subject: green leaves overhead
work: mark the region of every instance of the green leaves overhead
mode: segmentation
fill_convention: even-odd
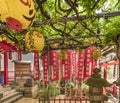
[[[7,28],[8,27],[2,28],[7,25],[1,21],[0,30],[0,34],[3,34],[3,30],[5,33],[4,35],[8,37],[12,40],[17,43],[17,41],[20,45],[24,45],[24,36],[27,31],[31,30],[36,29],[41,32],[41,33],[44,37],[46,40],[46,45],[50,45],[55,43],[58,42],[60,47],[61,43],[66,43],[67,41],[67,46],[71,45],[75,47],[76,45],[76,47],[80,45],[85,46],[86,44],[87,46],[86,41],[91,41],[91,40],[95,42],[95,44],[100,43],[102,44],[107,43],[113,44],[113,41],[117,40],[116,39],[116,35],[120,32],[119,28],[120,24],[119,19],[120,21],[120,17],[114,17],[109,14],[109,13],[114,12],[120,10],[120,1],[118,0],[34,0],[36,4],[37,13],[35,22],[32,27],[22,31],[23,32],[16,32],[5,28]],[[62,40],[55,40],[49,41],[49,39],[55,39],[57,38],[70,38],[72,39]],[[102,37],[99,35],[106,35],[106,38]],[[108,15],[109,16],[104,16],[104,13],[108,13]],[[73,38],[77,36],[80,38]]]
[[[119,30],[120,24],[120,15],[119,17],[115,17],[108,20],[106,20],[104,28],[104,32],[106,35],[104,41],[107,45],[109,43],[112,44],[114,43],[114,45],[117,39],[117,35],[120,35],[120,28]]]

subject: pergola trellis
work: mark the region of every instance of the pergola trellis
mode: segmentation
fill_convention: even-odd
[[[93,35],[88,35],[82,36],[80,33],[79,35],[77,34],[79,36],[73,36],[69,34],[68,34],[64,36],[64,33],[67,34],[64,32],[63,31],[63,35],[62,37],[60,34],[61,38],[53,38],[45,37],[45,39],[46,45],[57,44],[55,43],[59,44],[59,46],[62,44],[63,44],[65,43],[61,41],[69,40],[74,42],[73,43],[71,47],[68,43],[67,47],[68,45],[68,48],[76,48],[77,46],[82,48],[87,47],[83,45],[85,44],[83,43],[79,40],[76,39],[83,38],[91,38],[93,37],[98,39],[97,43],[94,44],[97,45],[97,44],[100,45],[101,41],[100,37],[105,35],[103,34],[99,34],[99,32]],[[57,22],[55,21],[60,22],[64,22],[62,23],[72,21],[78,21],[76,22],[82,21],[93,18],[106,18],[118,16],[120,15],[120,11],[115,11],[117,12],[109,12],[103,13],[99,13],[95,15],[85,16],[86,15],[81,16],[80,15],[78,20],[78,17],[75,16],[71,17],[66,17],[58,18],[57,20],[51,19],[50,19],[43,21],[35,21],[33,25],[33,27],[38,27],[44,25],[49,25],[54,24]],[[18,42],[16,38],[10,34],[6,28],[7,28],[6,24],[2,22],[0,22],[0,32],[1,36],[3,34],[10,39],[17,43]],[[28,30],[23,30],[21,33],[21,34],[25,34],[27,31]],[[22,35],[21,38],[24,38],[24,35]],[[62,49],[63,47],[59,47],[60,50],[60,48]],[[22,46],[24,44],[23,42]]]
[[[58,49],[63,49],[66,47],[60,47],[62,46],[61,44],[65,45],[64,44],[64,42],[62,41],[68,40],[73,41],[73,44],[68,44],[67,47],[70,48],[75,48],[79,47],[84,48],[90,46],[88,45],[84,46],[84,43],[83,43],[79,40],[76,39],[85,38],[83,39],[88,38],[93,38],[91,37],[96,38],[99,40],[95,43],[93,44],[98,45],[102,44],[101,41],[100,37],[105,35],[103,34],[99,34],[99,30],[98,33],[97,33],[93,35],[88,35],[82,36],[82,34],[80,34],[77,36],[73,36],[69,34],[68,34],[64,36],[64,32],[63,35],[61,38],[48,38],[47,36],[45,40],[46,44],[46,45],[57,44],[58,44]],[[117,12],[109,12],[103,13],[99,13],[95,15],[86,16],[84,15],[79,16],[79,19],[77,16],[67,17],[58,18],[57,20],[51,19],[50,19],[43,21],[35,21],[33,25],[34,27],[38,27],[44,25],[49,25],[53,24],[52,25],[56,23],[56,21],[59,22],[63,22],[63,23],[71,21],[75,22],[74,21],[80,22],[78,21],[83,21],[89,19],[96,18],[100,19],[98,18],[107,18],[111,17],[120,16],[120,11],[115,11]]]
[[[69,17],[67,16],[68,17],[63,17],[59,18],[56,20],[50,18],[50,17],[45,11],[42,6],[43,3],[47,1],[48,0],[35,0],[38,5],[38,9],[40,9],[40,10],[47,20],[43,21],[35,21],[35,24],[34,22],[33,27],[38,27],[42,25],[50,25],[55,29],[53,30],[59,31],[58,29],[54,28],[54,26],[52,25],[56,23],[57,22],[55,21],[64,23],[70,21],[74,21],[72,22],[77,21],[79,23],[83,22],[82,21],[94,18],[107,18],[111,17],[118,16],[120,15],[120,11],[112,12],[103,13],[99,13],[95,15],[91,15],[87,16],[86,15],[80,16],[76,10],[75,3],[74,1],[74,3],[70,0],[65,0],[71,8],[70,7],[71,12],[72,10],[76,11],[75,13],[76,16]],[[50,51],[48,50],[53,49],[73,49],[73,48],[75,49],[79,47],[80,48],[85,48],[91,46],[89,45],[84,45],[84,43],[83,43],[79,40],[76,39],[83,38],[89,38],[94,37],[98,39],[98,41],[92,45],[99,46],[101,46],[101,42],[100,37],[105,35],[99,34],[100,33],[98,29],[98,33],[91,33],[94,35],[86,36],[82,36],[81,34],[77,34],[80,36],[73,36],[69,34],[64,36],[65,33],[66,35],[66,32],[60,31],[63,35],[61,36],[60,34],[61,38],[51,38],[47,37],[45,38],[46,40],[46,47],[48,47],[46,50]],[[5,23],[1,22],[0,25],[0,34],[1,34],[5,33],[3,34],[5,35],[12,40],[17,43],[18,42],[20,42],[13,36],[12,36],[6,28],[7,28]],[[52,44],[56,44],[54,43],[58,43],[58,47],[54,48],[49,48],[49,46]],[[73,42],[71,45],[70,43],[66,44],[63,42],[67,39],[68,40],[74,41]],[[100,0],[96,0],[98,1],[94,4],[92,9],[94,9],[97,4],[98,4]],[[93,32],[93,30],[91,30],[84,25],[82,25],[86,28],[91,32]],[[24,30],[20,33],[22,34],[26,33],[27,31],[28,30]],[[59,1],[61,0],[57,0]],[[23,36],[25,35],[21,35]],[[21,37],[23,38],[25,37]],[[65,48],[64,46],[65,44]],[[23,44],[24,46],[24,43]]]

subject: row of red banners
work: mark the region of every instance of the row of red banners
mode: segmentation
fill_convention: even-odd
[[[93,48],[87,48],[87,49],[78,53],[78,65],[77,80],[80,81],[86,79],[90,77],[91,77],[92,73],[93,75],[93,70],[97,65],[97,60],[94,59],[90,56],[93,54],[91,54],[93,50]]]
[[[87,78],[91,77],[93,69],[97,66],[97,60],[94,60],[91,56],[91,54],[93,50],[90,46],[89,48],[88,48],[83,51],[79,51],[78,55],[77,55],[75,50],[67,50],[67,58],[65,59],[59,60],[58,50],[54,50],[49,52],[48,54],[48,52],[44,53],[43,60],[43,70],[44,82],[47,83],[48,81],[49,78],[50,80],[51,81],[55,81],[59,80],[59,76],[62,80],[69,80],[70,78],[74,78],[74,77],[79,81],[81,81]]]

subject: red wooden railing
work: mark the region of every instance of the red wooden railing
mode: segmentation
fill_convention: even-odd
[[[80,97],[78,98],[52,98],[50,99],[50,103],[89,103],[89,99],[86,97]],[[43,101],[46,102],[49,100],[46,98],[39,98],[39,103],[43,103]]]

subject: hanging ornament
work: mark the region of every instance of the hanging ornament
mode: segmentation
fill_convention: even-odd
[[[44,39],[42,35],[36,30],[32,30],[34,31],[27,32],[25,36],[25,41],[26,47],[30,50],[36,50],[41,51],[44,47]]]
[[[9,51],[9,58],[11,61],[12,57],[12,51]]]
[[[96,60],[100,58],[101,56],[101,52],[100,48],[95,48],[94,46],[92,53],[92,58]]]
[[[22,29],[25,29],[32,25],[35,17],[36,12],[35,9],[33,0],[0,0],[0,20],[1,20],[5,22],[6,22],[7,26],[12,29],[18,31],[22,31]]]
[[[60,50],[58,55],[60,60],[65,59],[67,59],[67,50]]]
[[[56,48],[58,46],[57,43],[53,43],[55,44],[51,44],[50,47],[52,48]]]
[[[18,51],[18,60],[21,61],[22,59],[22,51]]]

